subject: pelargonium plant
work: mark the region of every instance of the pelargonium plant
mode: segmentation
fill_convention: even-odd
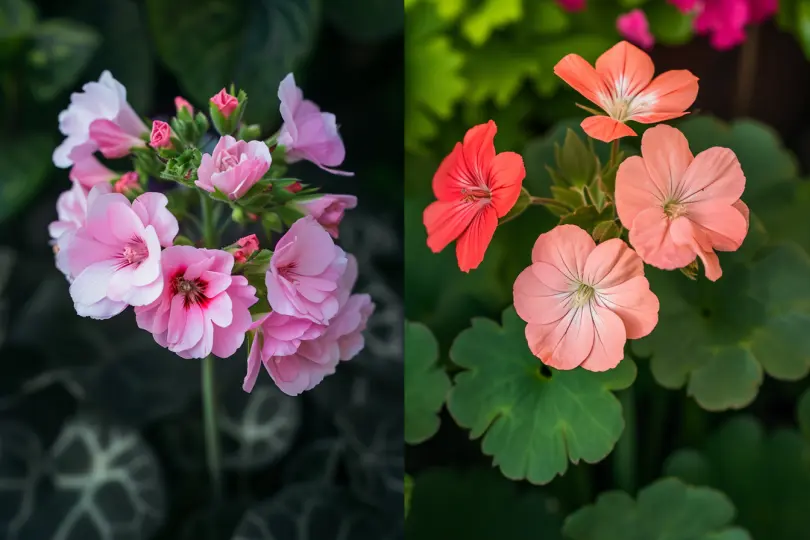
[[[698,79],[687,70],[665,72],[654,78],[654,64],[646,53],[627,42],[621,42],[602,54],[593,66],[576,54],[568,54],[555,67],[555,73],[600,110],[580,105],[593,114],[580,124],[590,141],[586,145],[571,130],[557,156],[566,154],[568,167],[553,171],[552,199],[534,196],[521,186],[526,173],[521,156],[511,152],[496,153],[494,142],[497,128],[494,122],[472,127],[440,165],[432,181],[437,200],[424,210],[428,247],[436,253],[455,241],[459,268],[466,272],[478,267],[499,224],[517,217],[531,205],[542,205],[562,219],[553,230],[540,232],[531,253],[532,264],[520,273],[513,285],[514,308],[525,325],[525,335],[530,351],[545,364],[559,370],[607,371],[622,362],[626,340],[647,336],[658,323],[659,301],[645,277],[644,263],[663,270],[680,270],[689,278],[696,279],[700,263],[707,279],[715,281],[723,276],[716,251],[736,251],[748,233],[749,208],[741,200],[746,180],[736,155],[727,148],[712,147],[694,156],[685,137],[678,129],[659,123],[683,116],[698,96]],[[620,139],[637,135],[627,122],[657,125],[646,130],[641,139],[641,156],[626,157],[619,144]],[[592,145],[610,143],[610,161],[600,164]]]
[[[335,117],[304,98],[291,73],[279,85],[281,125],[271,137],[261,140],[262,127],[242,121],[248,99],[246,92],[223,89],[210,99],[207,116],[181,97],[175,98],[176,115],[167,121],[141,119],[126,100],[126,89],[106,70],[97,82],[86,83],[59,117],[59,128],[66,137],[53,154],[54,165],[70,169],[71,187],[57,199],[58,220],[50,225],[57,268],[66,276],[77,315],[104,320],[133,307],[138,327],[152,334],[157,344],[185,359],[203,359],[203,393],[208,463],[216,493],[220,490],[220,468],[214,405],[213,358],[232,358],[246,341],[249,349],[243,390],[251,392],[263,366],[281,392],[294,396],[311,389],[364,348],[363,332],[375,306],[368,294],[351,294],[359,273],[355,259],[336,244],[344,212],[358,204],[354,196],[326,194],[286,174],[290,164],[304,159],[333,174],[352,176],[338,169],[346,154]],[[97,154],[109,159],[130,158],[131,170],[115,171],[100,161]],[[263,229],[263,241],[253,234],[223,238],[224,232],[255,226]],[[199,213],[189,210],[199,204]]]

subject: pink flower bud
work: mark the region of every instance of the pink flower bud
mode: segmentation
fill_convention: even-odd
[[[187,100],[180,96],[176,96],[174,101],[177,113],[181,112],[181,109],[186,108],[191,116],[195,115],[193,107]]]
[[[240,263],[244,263],[250,255],[259,250],[259,242],[256,234],[252,234],[241,238],[235,243],[240,247],[233,254],[235,260]]]
[[[118,193],[125,194],[134,190],[140,190],[140,183],[138,174],[134,171],[130,171],[121,176],[115,183],[113,187],[114,191]]]
[[[226,118],[230,116],[239,104],[237,98],[227,93],[226,89],[224,87],[220,92],[213,96],[210,101],[222,114]]]
[[[627,13],[619,16],[616,22],[616,26],[619,34],[629,41],[643,48],[648,50],[653,47],[655,40],[649,29],[648,21],[643,11],[639,9],[634,9]]]
[[[156,119],[153,123],[150,139],[150,145],[154,148],[169,148],[172,146],[171,137],[171,129],[168,123]]]
[[[294,194],[300,192],[303,188],[300,182],[297,181],[285,187],[285,189],[289,192]]]

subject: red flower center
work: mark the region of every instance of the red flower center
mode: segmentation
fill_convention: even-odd
[[[184,270],[173,277],[171,281],[171,288],[173,295],[181,295],[184,300],[184,307],[187,308],[195,304],[203,306],[207,303],[208,299],[205,295],[207,287],[207,282],[198,278],[189,280],[185,279],[183,275]]]

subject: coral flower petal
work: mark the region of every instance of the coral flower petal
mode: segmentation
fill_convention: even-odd
[[[560,225],[548,232],[540,235],[535,243],[532,253],[532,261],[537,262],[546,262],[557,268],[571,281],[576,281],[583,273],[586,261],[591,252],[596,248],[596,244],[589,234],[581,228],[574,225]]]
[[[458,240],[456,246],[457,257],[460,270],[465,272],[478,267],[483,260],[486,250],[493,237],[498,224],[497,212],[493,206],[489,205],[478,211],[473,220]]]
[[[738,208],[713,201],[708,201],[689,205],[688,219],[703,229],[711,245],[719,251],[736,251],[742,245],[748,229],[748,222],[746,218]]]
[[[630,119],[645,124],[654,123],[672,119],[688,114],[685,110],[693,104],[697,96],[699,86],[697,77],[687,70],[672,70],[658,75],[643,92],[639,94],[638,99],[644,102],[655,101],[655,111],[632,115]]]
[[[671,237],[678,244],[691,247],[696,255],[701,259],[704,264],[706,277],[711,281],[715,281],[722,276],[722,272],[717,255],[712,250],[711,242],[707,234],[686,217],[682,217],[672,221],[671,227]]]
[[[724,203],[730,205],[739,200],[745,188],[745,178],[739,162],[732,150],[726,148],[714,147],[698,154],[684,175],[683,180],[684,193],[683,202],[693,203],[708,200]]]
[[[444,249],[447,245],[461,236],[474,218],[480,207],[479,203],[454,201],[450,202],[438,201],[432,203],[424,210],[423,220],[428,233],[427,245],[435,254]]]
[[[591,116],[583,120],[581,124],[583,131],[592,138],[605,142],[611,142],[616,139],[628,136],[635,136],[636,132],[631,128],[625,124],[607,116]]]
[[[626,281],[638,276],[643,276],[643,261],[629,248],[625,242],[619,239],[610,239],[598,245],[591,253],[586,262],[583,275],[584,281],[592,285],[601,291],[602,288],[607,288]]]
[[[660,269],[671,270],[681,268],[691,263],[695,258],[695,253],[688,246],[676,244],[670,235],[670,221],[660,207],[650,207],[637,215],[630,230],[629,241],[644,261]]]
[[[654,65],[649,55],[642,50],[626,41],[622,41],[612,47],[597,59],[595,68],[597,73],[602,76],[606,83],[611,83],[617,87],[611,90],[617,90],[626,95],[637,95],[649,85],[653,78],[654,70]]]
[[[616,367],[624,357],[624,346],[627,338],[625,327],[620,317],[609,309],[595,304],[592,308],[592,325],[594,329],[594,338],[590,353],[581,365],[584,369],[597,372],[605,371]]]
[[[497,155],[492,161],[491,170],[488,184],[491,190],[491,200],[499,218],[505,216],[516,203],[522,188],[522,181],[525,176],[525,168],[522,157],[518,154],[513,152],[504,152]]]
[[[463,176],[464,180],[468,182],[466,169],[463,166],[464,161],[462,149],[462,143],[456,143],[454,149],[443,159],[434,175],[432,182],[432,186],[434,194],[439,201],[456,201],[462,197],[461,192],[462,186],[462,182],[449,182],[448,179],[454,176]]]
[[[468,170],[472,173],[474,178],[488,179],[489,175],[489,170],[492,161],[495,157],[494,139],[497,129],[495,122],[491,120],[484,124],[478,125],[468,130],[463,139],[462,150],[464,161]]]
[[[640,275],[606,289],[600,289],[599,294],[600,299],[605,306],[619,316],[624,324],[628,339],[638,339],[647,335],[651,332],[658,322],[659,300],[650,290],[649,283],[645,277]]]
[[[646,209],[657,205],[666,197],[661,188],[652,179],[647,170],[644,159],[639,156],[631,156],[622,162],[617,172],[617,178],[629,178],[633,180],[621,183],[621,189],[616,188],[615,197],[616,209],[621,222],[629,229],[637,215]]]
[[[531,324],[550,324],[558,321],[565,317],[570,310],[571,283],[553,266],[547,263],[537,262],[522,271],[516,280],[514,286],[514,305],[517,313],[522,319]],[[557,285],[549,286],[548,282],[552,283],[564,284],[567,290],[560,291]]]
[[[554,68],[554,73],[578,92],[584,97],[601,108],[602,104],[599,96],[607,93],[602,77],[593,66],[580,56],[575,54],[568,54],[557,63]]]
[[[659,125],[645,132],[642,142],[642,150],[643,160],[650,178],[657,191],[661,194],[660,203],[674,195],[682,192],[682,178],[693,161],[693,157],[686,138],[679,130],[666,125]]]

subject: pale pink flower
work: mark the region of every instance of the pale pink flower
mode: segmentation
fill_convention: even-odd
[[[116,193],[126,194],[135,189],[140,189],[140,180],[137,172],[133,171],[129,171],[121,176],[114,184],[113,189]]]
[[[660,125],[646,131],[642,138],[641,155],[628,158],[619,166],[616,179],[616,206],[621,223],[630,231],[629,241],[644,261],[658,268],[670,270],[687,266],[698,257],[703,261],[707,278],[715,282],[723,274],[715,251],[734,251],[740,247],[748,231],[748,208],[740,199],[745,187],[745,178],[738,159],[730,149],[717,147],[708,149],[693,157],[686,138],[678,129],[664,125]]]
[[[152,130],[150,136],[150,145],[154,148],[168,148],[172,147],[171,134],[171,128],[168,123],[158,120],[154,120],[152,126]]]
[[[648,21],[644,12],[640,9],[634,9],[626,13],[618,16],[616,23],[617,29],[620,35],[635,44],[645,49],[651,49],[656,41],[650,31]]]
[[[345,157],[345,147],[338,131],[335,114],[323,113],[315,103],[304,99],[302,90],[296,86],[294,77],[291,72],[280,83],[278,94],[280,101],[280,112],[284,122],[279,132],[277,143],[285,148],[288,163],[293,163],[303,159],[311,162],[323,169],[334,174],[352,176],[353,173],[333,169],[341,164]]]
[[[296,221],[277,243],[265,279],[269,304],[274,311],[284,315],[306,318],[320,324],[325,324],[338,312],[339,304],[337,295],[338,283],[346,269],[347,257],[343,250],[335,245],[329,234],[309,215]]]
[[[96,145],[98,149],[106,158],[115,159],[124,157],[130,154],[132,149],[146,147],[146,142],[140,136],[126,131],[118,124],[113,121],[105,119],[97,119],[92,122],[89,128],[90,138]]]
[[[242,388],[248,392],[252,390],[262,363],[280,390],[289,395],[296,395],[313,388],[327,376],[334,373],[339,362],[350,360],[364,348],[363,332],[375,307],[368,294],[350,294],[357,278],[357,266],[355,258],[349,256],[346,270],[340,280],[337,295],[339,306],[338,312],[326,327],[299,318],[285,318],[274,313],[257,323],[257,333],[248,357],[248,371]],[[269,327],[266,322],[276,316],[273,326]]]
[[[174,100],[176,111],[179,113],[181,109],[186,108],[191,116],[195,115],[194,114],[194,108],[186,99],[181,96],[177,96]]]
[[[514,303],[517,313],[527,324],[525,333],[531,352],[547,365],[564,371],[580,366],[591,371],[603,371],[614,368],[623,358],[626,339],[637,339],[649,334],[658,322],[659,300],[650,290],[641,259],[620,239],[612,239],[596,245],[589,233],[574,225],[561,225],[538,237],[531,254],[532,264],[520,274],[513,285]]]
[[[263,141],[249,141],[237,140],[229,134],[220,138],[212,154],[204,154],[198,169],[198,180],[194,183],[199,187],[209,192],[214,192],[215,188],[224,193],[231,199],[238,199],[260,180],[270,167],[272,160],[269,149]]]
[[[129,305],[139,306],[151,303],[159,296],[164,286],[160,270],[161,246],[170,246],[178,231],[177,219],[165,208],[169,200],[161,193],[145,193],[132,202],[120,193],[102,193],[100,187],[94,187],[88,196],[86,222],[75,233],[65,251],[65,261],[68,272],[75,278],[69,289],[78,315],[100,319],[109,318],[121,312]]]
[[[341,195],[325,194],[319,198],[298,203],[302,210],[316,219],[321,226],[335,239],[339,237],[338,227],[344,216],[345,210],[355,208],[357,204],[357,197],[350,195]]]
[[[98,81],[85,84],[81,92],[71,94],[71,105],[59,114],[59,130],[67,137],[53,153],[53,162],[57,167],[66,168],[74,163],[70,156],[73,149],[90,141],[90,126],[95,120],[102,119],[111,121],[127,134],[137,136],[149,132],[147,128],[126,100],[126,89],[112,77],[109,71],[104,71]]]
[[[237,98],[231,95],[224,88],[209,100],[219,111],[227,119],[239,105]]]
[[[69,158],[73,164],[69,173],[69,178],[80,183],[88,189],[99,184],[111,183],[119,175],[105,166],[94,156],[95,146],[92,142],[72,148]]]
[[[244,263],[250,255],[259,250],[260,247],[258,239],[255,233],[241,238],[235,243],[240,247],[233,253],[235,261],[240,263]]]
[[[221,250],[201,249],[189,246],[173,246],[164,250],[161,263],[162,267],[163,291],[159,298],[149,305],[135,308],[138,327],[152,333],[157,343],[184,358],[203,358],[212,353],[221,358],[227,358],[233,355],[244,342],[245,335],[252,323],[249,308],[258,301],[255,295],[255,288],[249,285],[245,276],[231,276],[234,263],[233,255]]]

